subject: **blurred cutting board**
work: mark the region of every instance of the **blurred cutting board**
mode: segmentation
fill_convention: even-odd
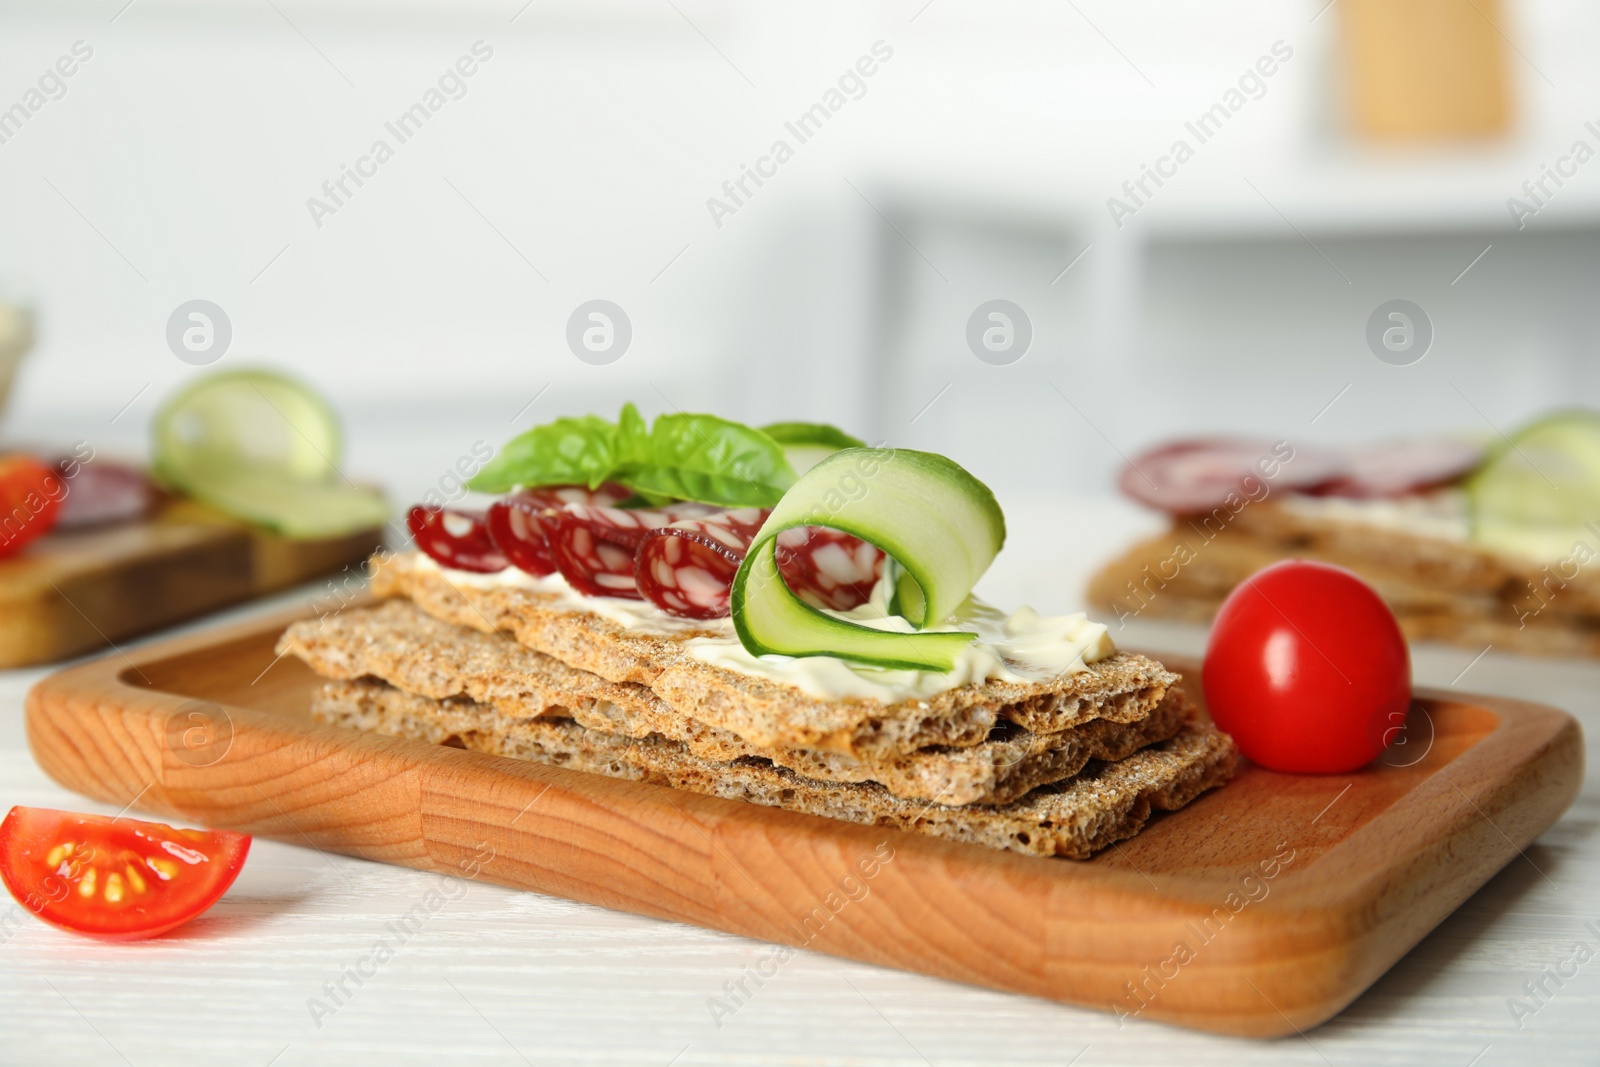
[[[13,668],[59,660],[191,618],[357,564],[382,543],[381,528],[333,539],[293,540],[248,527],[192,501],[176,501],[146,520],[97,529],[47,535],[14,559],[0,560],[0,668]]]

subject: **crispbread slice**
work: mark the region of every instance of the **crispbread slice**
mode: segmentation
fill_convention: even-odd
[[[524,646],[611,681],[646,683],[678,713],[734,733],[757,747],[822,749],[871,760],[937,745],[972,746],[984,741],[998,721],[1012,722],[1034,733],[1055,733],[1096,718],[1130,723],[1143,718],[1180,679],[1153,659],[1121,652],[1084,670],[1036,683],[991,681],[963,686],[928,698],[888,703],[862,698],[822,699],[785,684],[707,664],[689,657],[684,644],[694,636],[723,636],[726,630],[685,630],[671,634],[640,633],[595,613],[563,607],[558,598],[509,586],[453,585],[435,564],[413,552],[375,561],[372,590],[381,597],[407,597],[435,618],[485,632],[505,632]]]
[[[477,631],[437,619],[406,600],[391,600],[371,608],[357,609],[292,624],[279,639],[277,653],[296,655],[320,675],[338,680],[374,676],[408,691],[439,700],[461,696],[498,707],[513,717],[552,715],[610,720],[623,727],[630,717],[662,705],[649,688],[635,683],[613,682],[524,647],[502,635]]]
[[[682,641],[694,636],[718,636],[720,629],[688,630],[668,635],[631,631],[605,616],[564,607],[559,597],[510,586],[457,586],[451,583],[439,567],[417,550],[373,556],[370,591],[379,598],[406,597],[436,618],[489,633],[506,633],[525,646],[611,681],[649,685],[661,672],[683,655]]]
[[[681,660],[659,676],[651,688],[676,710],[734,732],[759,747],[804,747],[846,753],[868,761],[935,745],[968,746],[988,738],[998,722],[1010,722],[1034,733],[1054,734],[1096,719],[1127,723],[1143,719],[1181,679],[1147,656],[1121,652],[1082,671],[1043,683],[1021,684],[994,680],[963,686],[923,699],[888,704],[860,699],[823,700],[762,677],[738,674],[690,659]]]
[[[851,783],[876,782],[895,796],[910,800],[932,800],[948,805],[1009,803],[1040,786],[1076,775],[1092,759],[1116,761],[1145,746],[1172,738],[1190,717],[1186,694],[1176,686],[1143,718],[1130,724],[1099,718],[1053,734],[1034,733],[1009,723],[998,724],[986,742],[967,747],[937,746],[874,760],[859,760],[844,754],[804,748],[758,748],[726,732],[674,714],[635,716],[632,736],[640,736],[639,728],[684,744],[698,758],[727,763],[751,757],[767,759],[802,776],[826,782]]]
[[[279,641],[278,652],[295,654],[322,676],[339,679],[377,678],[405,691],[442,701],[462,697],[493,707],[503,725],[542,716],[571,717],[590,729],[639,737],[654,733],[686,745],[694,756],[719,762],[759,756],[811,778],[836,782],[878,781],[896,796],[954,804],[1009,802],[1037,786],[1076,774],[1089,759],[1116,759],[1146,745],[1169,738],[1181,727],[1187,712],[1182,689],[1174,688],[1142,717],[1130,723],[1098,718],[1054,734],[1035,733],[1009,723],[997,726],[986,741],[967,747],[942,746],[862,761],[846,754],[792,747],[760,748],[731,733],[676,712],[646,687],[605,680],[525,648],[501,635],[485,634],[434,619],[409,602],[399,600],[292,625]]]
[[[483,751],[871,825],[889,826],[1031,855],[1082,858],[1140,831],[1153,810],[1175,810],[1231,777],[1238,757],[1232,740],[1207,724],[1191,721],[1175,737],[1112,762],[1094,761],[1075,777],[1036,790],[1011,804],[951,806],[898,799],[877,785],[821,783],[751,757],[724,764],[695,757],[681,744],[653,735],[635,739],[588,730],[569,719],[539,718],[518,723],[515,730],[483,730],[482,723],[497,721],[491,710],[464,700],[434,701],[373,682],[332,682],[314,697],[313,714],[322,721]]]

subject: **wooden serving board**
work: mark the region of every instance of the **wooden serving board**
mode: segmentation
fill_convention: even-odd
[[[382,530],[375,529],[340,538],[299,540],[272,535],[230,519],[191,501],[176,501],[146,520],[97,529],[48,534],[14,558],[0,560],[0,670],[63,659],[194,617],[360,563],[382,543]]]
[[[1556,819],[1577,795],[1583,774],[1581,732],[1571,716],[1540,704],[1420,690],[1406,745],[1389,751],[1389,762],[1347,776],[1292,776],[1245,765],[1234,781],[1088,862],[1041,859],[315,723],[307,712],[316,677],[293,658],[274,663],[274,642],[289,616],[166,643],[65,670],[39,683],[28,696],[27,733],[38,763],[62,785],[109,803],[411,867],[460,875],[1001,989],[1227,1033],[1268,1037],[1308,1029],[1337,1013]],[[1198,697],[1198,663],[1168,658]]]

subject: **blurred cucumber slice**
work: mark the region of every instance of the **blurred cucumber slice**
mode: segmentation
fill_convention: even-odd
[[[209,375],[182,390],[163,405],[153,420],[153,471],[159,480],[235,517],[295,538],[330,537],[378,526],[387,521],[388,507],[380,491],[350,485],[337,470],[343,444],[338,419],[330,405],[314,390],[281,374],[260,370],[240,370]]]
[[[274,472],[289,479],[313,482],[337,477],[336,468],[343,445],[337,415],[322,397],[310,388],[280,374],[259,370],[240,370],[209,375],[177,393],[158,410],[152,426],[154,467],[157,477],[180,488],[195,472],[256,470]]]
[[[223,473],[200,475],[184,488],[194,497],[230,515],[291,538],[331,538],[384,525],[389,515],[388,503],[380,491],[339,482],[312,483],[287,480],[269,473],[243,471],[232,474]]]
[[[1570,556],[1576,541],[1593,542],[1597,536],[1585,528],[1589,522],[1600,528],[1600,413],[1576,409],[1556,413],[1540,419],[1513,434],[1465,484],[1473,538],[1484,545],[1544,563]]]

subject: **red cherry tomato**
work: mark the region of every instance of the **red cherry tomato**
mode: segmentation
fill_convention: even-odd
[[[56,522],[66,490],[64,480],[52,469],[29,455],[0,456],[0,559],[18,553],[30,542],[47,532]]]
[[[1377,757],[1402,730],[1411,699],[1409,651],[1392,612],[1360,578],[1343,568],[1316,562],[1288,559],[1265,568],[1235,588],[1216,616],[1204,659],[1204,692],[1214,722],[1233,736],[1248,759],[1273,770],[1300,773],[1342,773],[1361,767]]]
[[[202,914],[228,889],[244,864],[251,838],[233,831],[181,829],[150,822],[19,806],[12,808],[0,825],[0,878],[17,901],[40,918],[63,929],[106,940],[133,940],[162,934]]]

